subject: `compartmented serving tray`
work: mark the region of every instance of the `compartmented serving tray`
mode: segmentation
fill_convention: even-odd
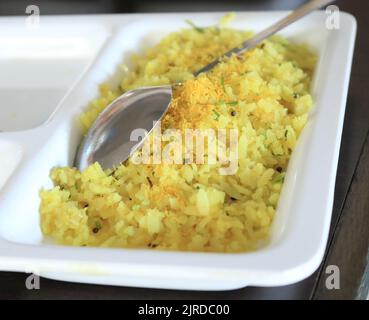
[[[131,54],[155,43],[168,33],[186,27],[185,19],[190,19],[199,25],[214,25],[224,13],[203,13],[71,16],[42,17],[40,30],[24,30],[24,18],[0,18],[0,48],[8,48],[5,54],[0,54],[0,96],[2,103],[0,109],[0,147],[0,269],[27,272],[37,272],[44,276],[56,279],[80,282],[165,288],[214,290],[239,288],[248,285],[272,286],[292,283],[307,277],[317,268],[323,257],[329,229],[337,164],[356,29],[355,19],[347,13],[340,13],[340,30],[329,30],[325,27],[326,13],[319,10],[280,33],[294,41],[305,42],[317,51],[319,59],[312,87],[315,105],[291,159],[268,244],[257,252],[233,254],[153,251],[145,249],[122,249],[69,247],[57,245],[43,238],[39,225],[39,189],[51,187],[49,172],[51,167],[71,165],[81,136],[77,119],[82,110],[98,93],[98,84],[107,81],[114,85],[118,85],[120,63],[127,61]],[[231,27],[257,31],[286,15],[288,12],[239,12]],[[34,98],[35,89],[46,93],[42,102]]]

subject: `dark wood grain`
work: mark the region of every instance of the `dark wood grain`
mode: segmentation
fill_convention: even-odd
[[[134,300],[169,299],[167,300],[188,299],[219,300],[248,299],[303,299],[310,294],[310,290],[311,286],[306,286],[305,282],[301,282],[297,284],[280,288],[273,288],[263,289],[251,287],[232,291],[221,291],[217,292],[199,291],[161,290],[134,288],[108,286],[90,285],[64,282],[45,279],[40,279],[40,290],[27,290],[25,287],[26,274],[14,273],[1,273],[0,280],[0,299],[64,299],[68,300],[83,299]]]
[[[324,272],[322,272],[314,297],[316,299],[352,299],[358,297],[368,297],[367,287],[365,282],[369,280],[364,276],[367,264],[367,257],[369,245],[369,136],[367,136],[366,142],[349,192],[345,204],[340,221],[334,234],[331,247],[326,260],[322,269],[326,270],[327,266],[334,265],[338,267],[340,272],[340,290],[330,289],[326,288],[326,277]]]
[[[354,180],[354,172],[368,172],[362,169],[369,162],[362,151],[369,127],[369,64],[367,60],[369,56],[369,28],[367,14],[369,10],[369,1],[357,1],[342,0],[337,2],[340,9],[351,13],[358,19],[358,35],[348,99],[336,182],[334,202],[329,242],[326,257],[321,268],[306,280],[293,285],[274,288],[258,288],[250,287],[234,291],[220,292],[198,292],[144,289],[77,284],[41,279],[41,290],[35,291],[26,290],[24,283],[26,278],[26,274],[4,272],[0,274],[0,299],[8,298],[29,299],[213,299],[295,299],[324,298],[352,298],[357,294],[358,286],[363,277],[366,239],[362,239],[363,230],[356,236],[351,236],[350,224],[364,225],[366,220],[363,210],[369,213],[365,204],[365,193],[368,189],[369,181],[368,177],[364,180]],[[341,268],[341,292],[326,292],[323,287],[325,279],[324,269],[330,263],[339,264]],[[249,10],[246,0],[243,6],[236,9],[243,10]],[[357,262],[358,268],[352,269],[353,260]],[[291,1],[290,8],[294,7],[297,1]],[[260,8],[267,2],[260,2]],[[351,254],[341,252],[350,250]],[[350,270],[354,270],[356,274],[352,274]]]
[[[357,38],[351,76],[351,81],[348,96],[339,162],[336,181],[334,207],[333,206],[332,219],[329,241],[326,253],[326,260],[330,251],[334,249],[333,236],[340,222],[340,218],[351,186],[354,179],[354,173],[359,164],[360,156],[369,127],[369,90],[369,65],[366,60],[369,55],[369,39],[367,36],[369,30],[369,26],[367,18],[367,12],[369,12],[369,1],[349,1],[343,0],[336,2],[340,9],[346,11],[354,15],[357,20],[358,25]],[[318,298],[316,291],[320,287],[323,280],[325,267],[321,267],[317,273],[319,273],[318,279],[312,291],[312,297]],[[362,240],[358,239],[357,243],[347,243],[347,247],[353,247],[360,246]],[[367,186],[362,185],[363,193],[367,192],[369,181],[367,179]],[[351,215],[356,216],[355,208],[351,208]],[[325,262],[322,266],[326,266]],[[352,294],[351,298],[355,298]]]

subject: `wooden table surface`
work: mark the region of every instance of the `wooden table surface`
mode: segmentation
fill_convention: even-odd
[[[249,287],[233,291],[219,292],[199,292],[145,289],[77,284],[41,279],[41,290],[27,290],[25,286],[26,274],[5,272],[0,273],[0,299],[332,299],[352,299],[359,298],[364,299],[368,298],[369,280],[368,253],[369,243],[369,87],[369,26],[367,15],[369,11],[369,2],[361,0],[341,0],[336,2],[341,10],[352,13],[358,21],[358,32],[346,112],[335,191],[335,196],[329,242],[324,260],[320,268],[309,278],[296,284],[282,287],[268,288]],[[325,271],[328,265],[337,265],[340,270],[340,290],[328,290],[325,285],[327,275]]]

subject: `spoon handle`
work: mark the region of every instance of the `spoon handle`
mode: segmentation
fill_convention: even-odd
[[[282,29],[315,10],[320,8],[334,1],[332,0],[312,0],[298,8],[284,18],[280,20],[266,29],[258,33],[250,39],[242,43],[240,47],[235,48],[225,53],[222,57],[218,58],[206,66],[195,72],[193,76],[197,76],[201,73],[206,72],[210,70],[214,67],[226,57],[232,56],[233,54],[238,55],[257,45],[265,39],[269,37]]]

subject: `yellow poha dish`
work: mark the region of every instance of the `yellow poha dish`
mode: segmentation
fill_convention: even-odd
[[[54,168],[50,174],[55,186],[52,190],[42,190],[40,211],[42,232],[60,243],[69,245],[135,248],[140,247],[171,250],[218,252],[239,252],[257,249],[267,237],[275,212],[289,159],[301,131],[306,123],[312,100],[309,89],[316,58],[306,45],[292,43],[281,37],[275,36],[239,57],[234,56],[225,60],[212,71],[194,78],[192,73],[250,37],[252,33],[217,26],[205,28],[194,27],[170,34],[155,46],[147,50],[144,55],[134,57],[135,68],[123,79],[119,90],[114,90],[105,85],[101,85],[101,96],[92,102],[80,119],[86,132],[101,111],[120,94],[128,90],[143,86],[168,84],[180,81],[184,84],[176,88],[170,108],[164,119],[162,129],[175,128],[182,130],[189,128],[238,128],[238,169],[234,175],[219,175],[220,164],[146,164],[136,164],[130,159],[116,168],[104,171],[97,162],[82,172],[70,167]]]

